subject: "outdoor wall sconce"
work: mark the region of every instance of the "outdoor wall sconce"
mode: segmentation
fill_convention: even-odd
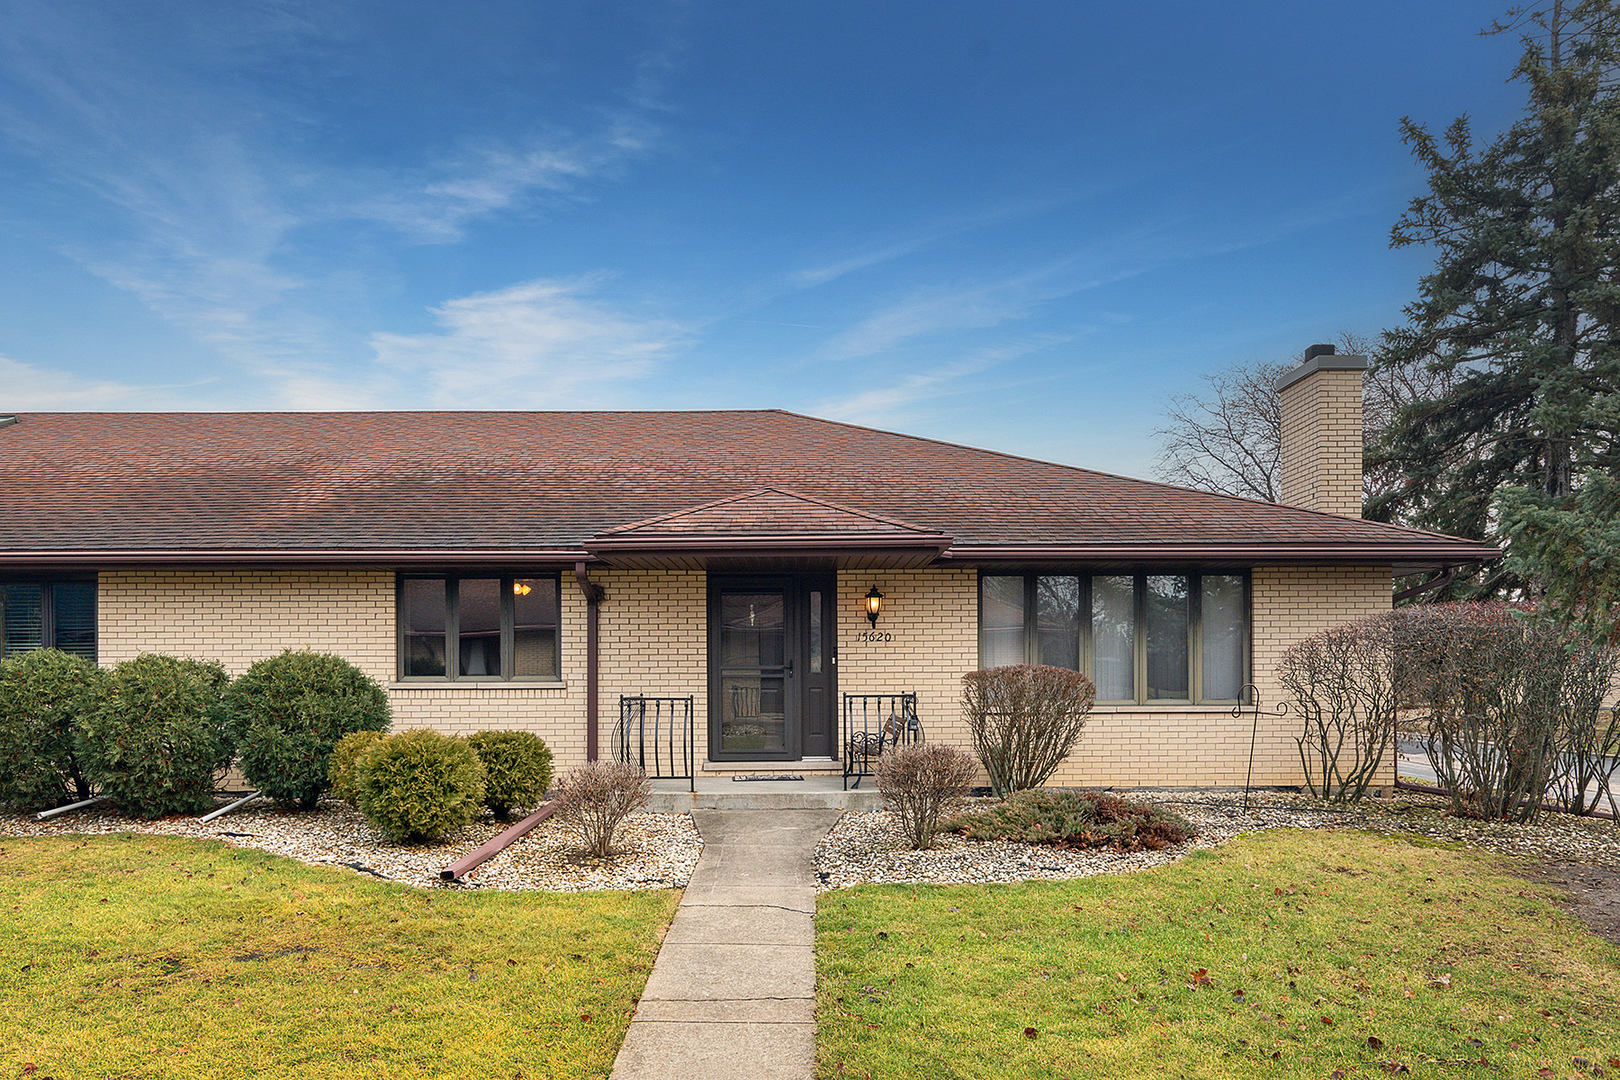
[[[874,585],[866,595],[866,616],[871,624],[875,629],[880,613],[884,594]]]

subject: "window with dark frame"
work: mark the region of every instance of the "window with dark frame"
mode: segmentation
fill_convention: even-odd
[[[0,659],[43,648],[53,648],[76,655],[95,663],[97,659],[97,581],[93,578],[73,579],[33,579],[0,581]]]
[[[463,575],[401,575],[398,588],[399,672],[401,679],[492,681],[556,680],[560,678],[559,632],[560,578],[556,575],[522,575],[469,574]]]
[[[980,662],[985,668],[1015,664],[1040,664],[1084,671],[1096,683],[1098,703],[1235,703],[1248,679],[1249,627],[1248,577],[1242,572],[1190,574],[983,574],[980,578]]]

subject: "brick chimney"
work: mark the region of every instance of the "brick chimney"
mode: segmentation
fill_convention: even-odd
[[[1333,345],[1317,344],[1307,349],[1303,363],[1279,377],[1275,385],[1280,397],[1281,441],[1280,501],[1286,505],[1358,518],[1362,517],[1363,373],[1369,365],[1365,356],[1336,355]]]

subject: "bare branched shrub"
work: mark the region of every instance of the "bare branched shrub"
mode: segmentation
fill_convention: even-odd
[[[626,816],[646,806],[650,802],[651,786],[644,770],[628,763],[598,761],[568,772],[556,785],[557,819],[579,834],[586,855],[605,857],[614,853],[613,840],[616,829]]]
[[[1400,703],[1397,675],[1396,624],[1401,616],[1393,612],[1344,625],[1309,637],[1286,651],[1277,673],[1302,721],[1302,732],[1296,738],[1308,788],[1315,797],[1337,801],[1356,801],[1367,795],[1393,742]]]
[[[911,848],[917,851],[930,848],[944,818],[957,809],[968,791],[977,769],[977,764],[972,756],[956,748],[938,744],[912,744],[893,748],[880,758],[876,776],[878,788],[885,807],[899,817],[903,831]]]
[[[1551,789],[1560,790],[1585,806],[1585,797],[1576,795],[1590,785],[1592,802],[1608,788],[1596,776],[1606,772],[1604,747],[1613,745],[1612,721],[1599,725],[1600,706],[1615,672],[1615,661],[1597,644],[1586,642],[1526,610],[1503,604],[1467,603],[1403,610],[1406,625],[1402,651],[1403,694],[1426,711],[1426,754],[1441,783],[1449,788],[1456,813],[1492,819],[1532,821]]]
[[[1002,798],[1011,792],[1039,787],[1050,778],[1078,741],[1096,696],[1092,681],[1077,671],[1047,666],[1014,665],[977,671],[963,676],[962,712],[971,734],[974,750],[988,773],[992,790]]]
[[[1560,718],[1555,737],[1556,764],[1553,772],[1552,793],[1564,806],[1578,815],[1589,815],[1606,801],[1611,813],[1620,815],[1610,778],[1620,753],[1620,709],[1605,706],[1620,671],[1620,648],[1584,636],[1578,627],[1565,629],[1563,691],[1560,701]]]

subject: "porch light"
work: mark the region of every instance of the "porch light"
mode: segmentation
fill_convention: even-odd
[[[522,596],[528,595],[532,590],[532,586],[522,581],[514,581],[513,591],[515,595]]]
[[[874,585],[866,595],[866,615],[872,626],[876,626],[881,609],[884,594]]]

